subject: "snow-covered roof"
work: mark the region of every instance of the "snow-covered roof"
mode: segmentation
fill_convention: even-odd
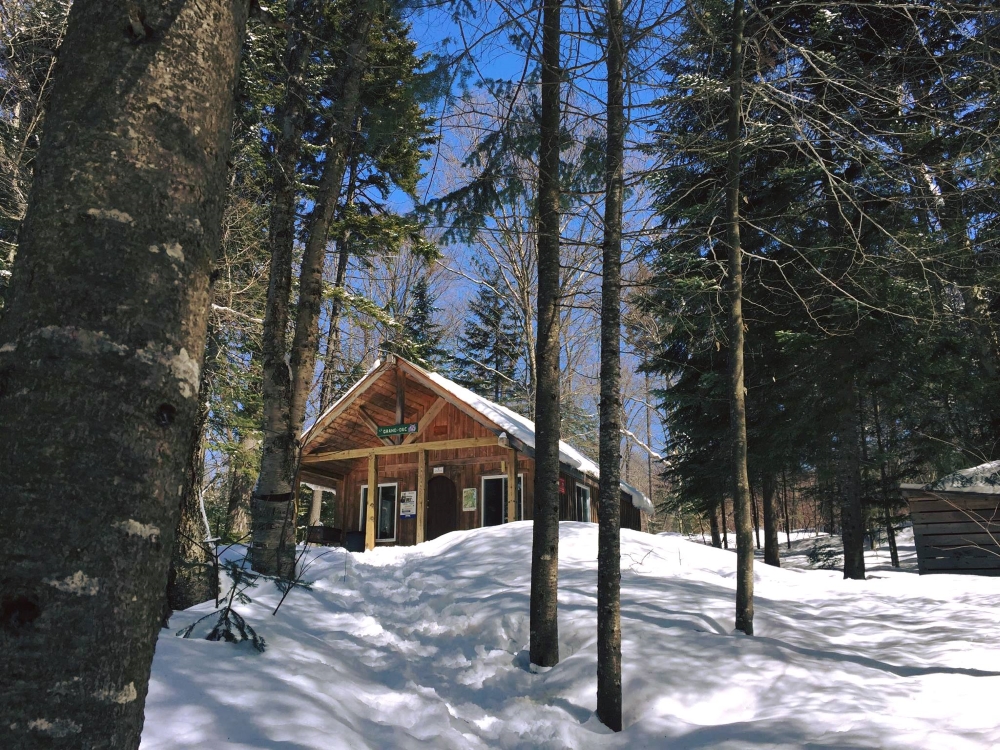
[[[531,447],[535,448],[535,427],[534,422],[508,408],[483,397],[436,373],[422,370],[430,380],[447,392],[483,415],[502,428],[511,436]],[[560,441],[560,461],[565,464],[595,479],[599,479],[599,466],[565,441]],[[633,506],[644,512],[653,513],[653,504],[640,490],[624,482],[620,482],[621,489],[631,497]]]
[[[534,422],[508,408],[483,397],[436,373],[425,370],[407,360],[403,360],[411,368],[418,371],[439,388],[465,404],[531,448],[535,448],[535,427]],[[599,479],[598,465],[564,441],[560,441],[560,461],[565,464],[595,479]],[[303,433],[303,445],[312,437],[312,432],[323,425],[327,416],[338,410],[341,405],[352,399],[359,388],[383,363],[376,361],[372,368],[339,399],[319,416],[312,426]],[[653,513],[653,503],[640,490],[625,482],[620,482],[621,489],[630,496],[634,507],[647,513]],[[391,364],[391,360],[383,364]]]
[[[932,483],[925,485],[922,489],[952,492],[965,492],[979,494],[1000,494],[1000,461],[993,461],[952,473]]]

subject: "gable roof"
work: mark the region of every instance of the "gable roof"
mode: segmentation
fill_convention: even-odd
[[[372,368],[339,399],[320,415],[311,427],[304,432],[302,439],[303,449],[313,439],[319,436],[325,428],[372,384],[386,370],[398,362],[408,374],[422,381],[429,388],[448,400],[462,404],[486,427],[495,431],[501,431],[520,442],[533,452],[535,447],[535,427],[534,422],[508,408],[483,397],[437,373],[428,371],[403,358],[391,356],[384,361],[376,361]],[[560,463],[596,480],[599,479],[599,466],[565,441],[559,441]],[[620,482],[621,489],[631,497],[633,506],[642,511],[652,513],[654,508],[651,502],[640,490],[625,482]]]

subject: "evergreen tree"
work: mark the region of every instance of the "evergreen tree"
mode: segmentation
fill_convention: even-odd
[[[488,269],[481,267],[482,281],[479,285],[478,294],[469,304],[469,313],[459,339],[454,361],[456,382],[485,397],[503,405],[524,398],[517,379],[519,364],[523,356],[523,348],[507,301],[502,293],[503,282],[501,269]]]

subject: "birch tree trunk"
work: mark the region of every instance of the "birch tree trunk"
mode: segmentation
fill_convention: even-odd
[[[748,635],[753,635],[753,533],[751,517],[751,501],[747,467],[747,440],[744,374],[744,326],[742,312],[742,257],[739,204],[742,150],[741,126],[743,58],[744,0],[734,0],[731,51],[729,122],[727,128],[728,156],[726,198],[726,230],[728,251],[729,345],[730,424],[732,448],[731,469],[737,554],[737,581],[735,627]]]
[[[621,335],[621,271],[624,139],[624,79],[623,14],[620,0],[607,0],[608,39],[607,58],[607,149],[605,167],[605,201],[601,313],[601,339],[599,463],[599,524],[597,613],[597,717],[614,732],[622,730],[621,621],[620,501],[621,417],[622,412],[620,347]]]
[[[538,270],[535,413],[536,427],[534,509],[530,607],[530,659],[532,664],[542,667],[554,667],[559,661],[557,609],[559,521],[560,360],[560,192],[559,176],[560,138],[560,22],[561,0],[544,0],[539,164],[537,266]]]
[[[75,0],[56,68],[54,90],[0,332],[0,473],[5,508],[0,533],[0,748],[137,748],[148,681],[185,477],[191,460],[193,426],[198,417],[200,375],[207,322],[209,277],[219,240],[237,66],[245,23],[246,3],[229,0],[138,0],[125,4]]]

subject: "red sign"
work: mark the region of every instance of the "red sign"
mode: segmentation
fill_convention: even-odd
[[[566,494],[566,484],[565,477],[561,476],[559,478],[559,494]]]

